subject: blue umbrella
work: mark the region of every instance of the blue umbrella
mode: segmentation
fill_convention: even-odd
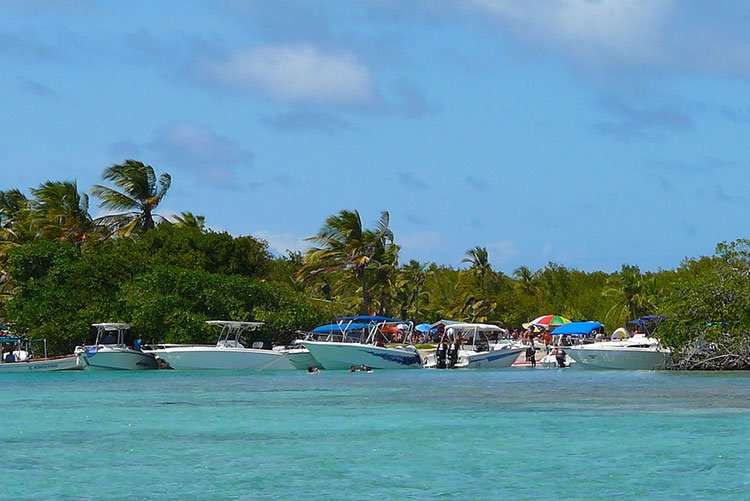
[[[425,323],[421,324],[419,324],[415,326],[415,330],[422,333],[434,333],[438,331],[437,328],[431,328],[431,324]]]

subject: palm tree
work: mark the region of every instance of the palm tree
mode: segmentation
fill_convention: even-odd
[[[31,191],[34,198],[30,203],[32,214],[32,218],[35,222],[40,236],[55,241],[68,241],[80,246],[88,235],[97,233],[103,237],[105,233],[102,227],[96,224],[92,219],[88,211],[89,205],[89,198],[87,194],[79,194],[76,181],[47,181]]]
[[[180,215],[173,215],[174,225],[178,227],[191,228],[196,228],[202,231],[205,231],[205,215],[196,215],[191,212],[187,211],[183,211]]]
[[[31,216],[31,206],[30,201],[19,189],[0,191],[0,256],[5,256],[9,250],[25,243],[32,241],[36,236],[37,231]]]
[[[103,172],[103,179],[112,183],[120,190],[96,184],[91,191],[93,195],[101,199],[99,206],[106,209],[126,212],[100,217],[100,221],[122,236],[129,236],[135,233],[148,231],[154,228],[157,220],[164,221],[164,217],[153,213],[166,194],[171,184],[171,176],[167,173],[162,173],[157,180],[153,167],[134,160],[127,160],[122,164],[113,164]]]
[[[485,247],[476,246],[466,252],[466,256],[461,262],[470,264],[470,269],[477,277],[480,289],[485,290],[485,281],[488,276],[491,277],[495,275],[495,273],[489,261],[487,248]]]
[[[602,295],[613,299],[613,304],[607,314],[607,318],[618,325],[622,325],[629,319],[635,319],[655,311],[656,283],[653,277],[649,278],[642,275],[638,266],[623,265],[620,272],[610,278],[608,287],[602,291]]]
[[[534,293],[536,289],[534,282],[535,277],[535,273],[531,271],[529,267],[522,265],[513,271],[513,276],[517,281],[518,286],[526,293],[530,295]]]
[[[360,313],[369,314],[372,301],[368,281],[368,269],[377,264],[375,257],[393,243],[393,235],[389,227],[390,217],[388,211],[383,211],[373,230],[364,230],[359,212],[343,210],[336,215],[328,217],[317,234],[305,239],[317,245],[306,252],[303,265],[297,273],[297,279],[308,280],[321,274],[343,271],[354,279],[359,286],[362,296]]]
[[[420,289],[424,284],[427,278],[426,265],[423,264],[416,260],[412,259],[409,263],[403,266],[399,271],[399,276],[397,282],[397,289],[400,291],[405,291],[404,303],[402,306],[402,317],[406,318],[406,313],[413,303],[415,307],[415,313],[413,319],[415,324],[419,323],[419,309]]]

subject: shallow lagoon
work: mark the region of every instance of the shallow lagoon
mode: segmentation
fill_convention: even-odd
[[[3,496],[28,499],[75,498],[242,498],[311,497],[317,499],[426,498],[586,498],[610,496],[720,498],[745,497],[750,490],[750,453],[747,436],[750,425],[750,373],[613,372],[540,368],[487,371],[376,371],[372,373],[324,372],[318,375],[296,372],[250,374],[209,372],[73,373],[3,375],[2,401],[5,405],[5,476]]]

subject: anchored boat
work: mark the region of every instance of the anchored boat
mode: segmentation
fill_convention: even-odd
[[[259,341],[252,343],[250,348],[245,347],[242,338],[245,333],[253,331],[262,326],[263,322],[251,322],[216,320],[210,320],[207,324],[220,327],[221,331],[217,342],[215,346],[199,345],[181,345],[164,347],[153,350],[154,354],[175,370],[250,370],[254,371],[269,370],[290,370],[295,368],[281,350],[263,349],[263,343]]]
[[[30,340],[22,336],[2,335],[0,339],[0,344],[3,348],[0,354],[0,373],[43,372],[70,370],[80,370],[84,368],[80,363],[78,356],[74,354],[48,358],[46,340]],[[43,357],[39,358],[35,356],[36,348],[39,344],[43,345]]]
[[[364,366],[376,369],[409,369],[422,367],[420,356],[415,347],[407,344],[411,341],[413,330],[413,323],[381,316],[354,316],[338,318],[336,323],[341,336],[322,341],[300,340],[301,343],[320,364],[325,370],[349,370],[352,366],[359,367]],[[362,327],[356,329],[351,326]]]
[[[144,352],[137,348],[139,342],[135,341],[131,344],[126,343],[126,335],[130,329],[130,325],[126,323],[99,323],[91,325],[96,329],[96,336],[93,344],[76,347],[75,354],[80,358],[82,366],[87,370],[145,370],[158,369],[158,364],[153,354]]]
[[[626,327],[618,329],[614,332],[611,340],[587,344],[569,346],[567,350],[571,357],[582,367],[604,369],[644,370],[664,369],[671,357],[671,350],[661,345],[658,339],[654,337],[658,324],[665,320],[664,316],[651,315],[636,320],[630,321]]]

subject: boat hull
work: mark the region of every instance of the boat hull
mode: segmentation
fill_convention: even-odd
[[[248,370],[253,371],[270,370],[294,370],[295,368],[284,354],[276,351],[247,348],[207,347],[199,347],[193,346],[158,349],[153,353],[175,370]]]
[[[670,352],[663,350],[644,348],[629,348],[625,349],[605,348],[599,349],[587,347],[569,347],[567,351],[580,367],[599,369],[640,370],[651,370],[664,369],[670,357]]]
[[[297,348],[283,352],[284,356],[288,359],[290,364],[297,370],[306,370],[311,367],[321,369],[323,367],[313,356],[308,349],[302,348]]]
[[[84,368],[77,355],[69,355],[67,356],[35,360],[31,360],[7,363],[7,362],[0,363],[0,373],[14,373],[37,372],[47,372],[71,370],[81,370]]]
[[[459,351],[459,358],[455,368],[468,368],[472,369],[489,368],[509,368],[517,360],[519,355],[526,350],[524,348],[513,348],[509,349],[504,349],[485,352],[467,353],[462,355]]]
[[[525,348],[504,348],[483,352],[477,352],[465,350],[460,350],[456,364],[453,368],[458,369],[490,369],[509,368],[515,363],[521,353],[525,351]],[[425,364],[425,368],[436,368],[437,362],[435,352],[427,356]]]
[[[413,369],[422,367],[420,356],[417,352],[400,348],[378,347],[378,346],[353,343],[302,341],[303,344],[325,370],[347,370],[354,366],[359,367],[363,365],[376,369]]]
[[[81,359],[83,367],[87,370],[149,370],[158,369],[158,365],[157,361],[152,354],[124,348],[116,348],[88,347],[77,352]]]

